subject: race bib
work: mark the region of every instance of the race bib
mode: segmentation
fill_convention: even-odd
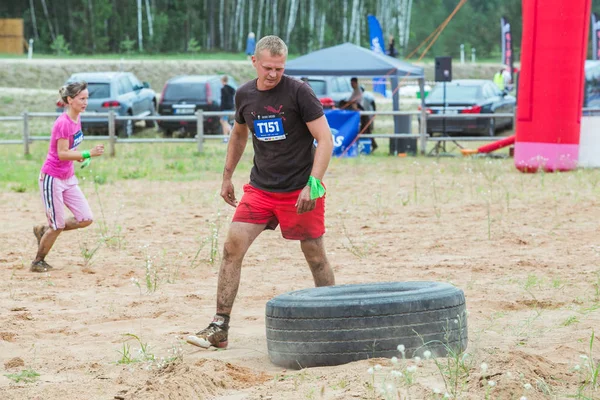
[[[287,139],[284,131],[282,119],[280,118],[272,118],[270,119],[256,120],[255,119],[253,123],[254,127],[254,133],[257,139],[265,142],[270,141],[275,141]]]
[[[73,140],[73,144],[71,147],[71,149],[73,149],[77,148],[79,144],[83,141],[83,133],[80,129],[74,136]]]

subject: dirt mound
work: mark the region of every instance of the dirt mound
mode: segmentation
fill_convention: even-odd
[[[141,386],[122,396],[125,399],[136,399],[143,398],[147,400],[171,398],[188,399],[203,399],[225,390],[235,390],[244,389],[261,384],[273,378],[262,372],[255,372],[247,368],[238,366],[227,362],[203,359],[193,365],[179,364],[172,364],[158,371]]]
[[[24,362],[22,358],[18,357],[14,357],[4,363],[4,366],[6,370],[14,368],[22,367],[24,366]]]
[[[512,350],[491,361],[485,377],[480,374],[470,380],[470,391],[479,392],[487,385],[486,381],[495,381],[494,397],[503,398],[518,398],[525,396],[530,399],[544,398],[553,394],[554,388],[573,380],[572,373],[568,371],[568,367],[564,364],[557,364],[542,356],[530,354],[523,351]]]

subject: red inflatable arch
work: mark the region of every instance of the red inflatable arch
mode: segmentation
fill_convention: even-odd
[[[591,0],[522,0],[523,26],[521,53],[521,68],[519,81],[515,152],[514,156],[516,168],[524,172],[534,172],[541,168],[547,171],[562,171],[571,170],[577,167],[579,147],[580,124],[582,112],[584,65],[587,53]]]

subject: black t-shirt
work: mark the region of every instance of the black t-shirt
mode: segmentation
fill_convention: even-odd
[[[306,83],[284,75],[276,88],[260,92],[256,85],[256,79],[248,82],[239,88],[235,97],[236,108],[235,119],[239,124],[247,124],[253,135],[254,163],[250,177],[250,184],[262,190],[274,192],[288,192],[300,189],[306,186],[313,165],[314,155],[314,139],[306,124],[324,115],[323,107],[310,86]]]
[[[229,85],[226,84],[222,86],[221,91],[221,110],[233,110],[234,108],[234,101],[235,89]]]

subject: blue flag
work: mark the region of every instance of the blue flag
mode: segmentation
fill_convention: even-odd
[[[333,109],[331,110],[324,110],[325,115],[332,132],[334,145],[333,151],[333,155],[338,157],[343,156],[352,157],[357,156],[358,150],[358,146],[355,140],[359,132],[360,122],[360,115],[358,111]]]
[[[370,38],[370,44],[371,50],[379,54],[385,54],[384,48],[384,44],[383,33],[379,22],[376,17],[372,15],[368,15],[368,22]],[[386,77],[378,77],[373,79],[373,92],[380,93],[384,96],[386,95]]]

